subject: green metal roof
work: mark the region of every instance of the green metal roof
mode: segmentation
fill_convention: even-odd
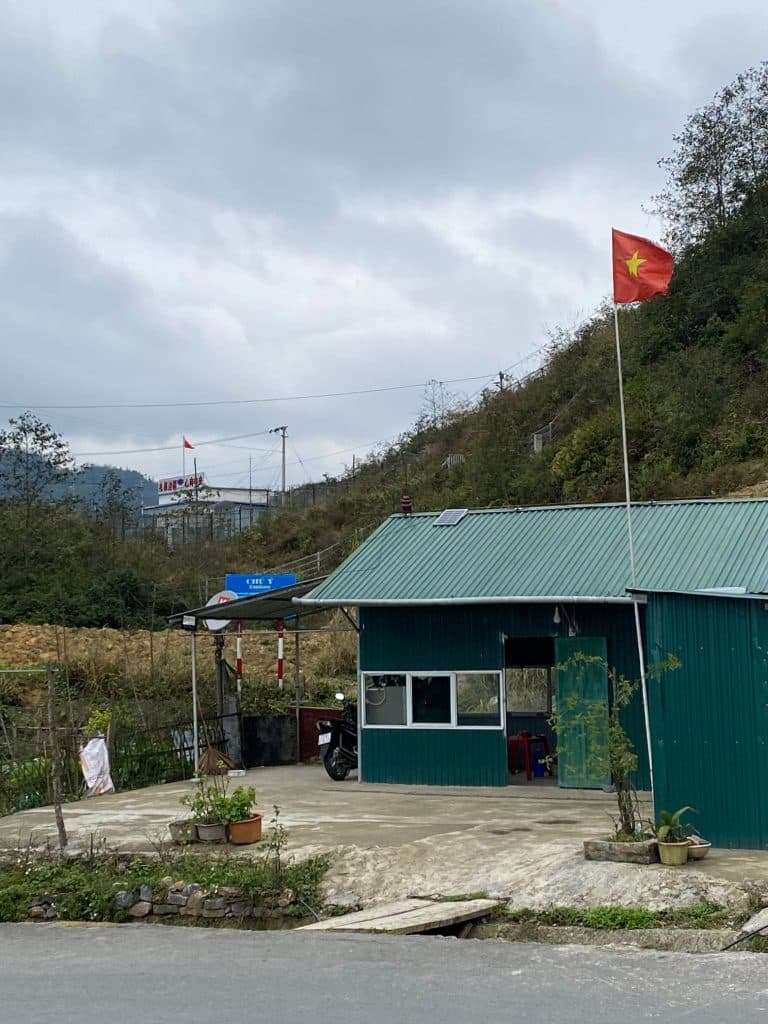
[[[627,600],[626,589],[631,586],[625,504],[611,504],[470,511],[456,526],[433,526],[439,513],[391,516],[336,571],[297,603],[329,605],[404,604],[444,602],[464,603],[546,599],[611,601]],[[637,590],[694,590],[723,587],[742,587],[751,592],[768,592],[768,499],[733,499],[633,504],[632,514]]]

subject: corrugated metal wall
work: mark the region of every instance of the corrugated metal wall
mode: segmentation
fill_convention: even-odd
[[[705,836],[720,846],[768,849],[768,617],[762,601],[733,598],[665,594],[648,597],[648,650],[651,660],[661,661],[671,652],[681,661],[681,667],[648,682],[657,808],[673,811],[688,803],[700,811],[689,819]]]
[[[568,617],[581,636],[606,637],[609,666],[630,678],[637,678],[639,671],[632,609],[628,606],[610,605],[566,605],[558,626],[553,621],[554,605],[481,605],[389,608],[364,607],[360,609],[360,667],[364,671],[444,670],[501,669],[503,665],[503,636],[568,636]],[[626,726],[639,757],[638,788],[647,788],[649,783],[642,704],[639,695],[626,713]],[[366,772],[375,769],[365,752],[367,744],[374,742],[378,757],[388,758],[384,736],[404,734],[406,730],[365,730],[362,746],[363,778],[370,779]],[[415,744],[413,772],[428,772],[417,763],[428,752]],[[458,736],[464,735],[465,730],[455,730]],[[398,746],[401,756],[407,752]],[[370,740],[373,732],[379,738]]]
[[[397,783],[451,786],[458,785],[505,786],[508,780],[505,735],[499,730],[445,729],[427,729],[410,728],[406,729],[365,729],[362,747],[361,776],[366,782]]]

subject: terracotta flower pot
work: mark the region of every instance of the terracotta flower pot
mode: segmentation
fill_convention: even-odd
[[[230,823],[227,828],[228,838],[231,843],[238,845],[245,845],[255,843],[260,841],[262,837],[262,817],[259,813],[250,818]]]
[[[687,839],[681,842],[669,843],[659,841],[658,844],[659,855],[661,863],[670,866],[679,866],[687,862],[690,849],[690,845]]]

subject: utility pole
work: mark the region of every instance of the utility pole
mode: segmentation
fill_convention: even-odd
[[[280,433],[282,438],[282,486],[281,503],[285,505],[286,493],[286,442],[287,426],[283,425],[278,427],[270,429],[268,433]]]
[[[193,461],[194,483],[194,543],[197,544],[199,535],[199,491],[197,471],[196,458]]]
[[[432,427],[437,427],[437,411],[436,388],[437,382],[434,378],[428,382],[431,390],[431,396],[430,401],[432,413]]]

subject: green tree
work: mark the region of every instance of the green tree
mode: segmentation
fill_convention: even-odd
[[[21,516],[15,515],[6,518],[24,561],[27,566],[32,547],[37,545],[40,531],[36,526],[36,513],[45,500],[50,498],[51,487],[65,480],[70,473],[72,462],[68,445],[50,424],[44,422],[32,413],[28,411],[10,420],[8,428],[0,432],[0,481],[14,512],[21,511]]]
[[[768,63],[764,62],[739,74],[735,80],[717,93],[709,103],[689,116],[682,130],[673,137],[675,151],[658,162],[667,174],[666,188],[653,198],[653,211],[660,214],[665,222],[667,243],[678,252],[703,240],[712,230],[721,229],[765,181],[768,165]]]
[[[0,481],[9,495],[23,503],[28,508],[41,501],[47,496],[51,486],[64,480],[69,474],[72,464],[68,445],[52,427],[27,410],[18,417],[9,419],[9,428],[0,431]]]

